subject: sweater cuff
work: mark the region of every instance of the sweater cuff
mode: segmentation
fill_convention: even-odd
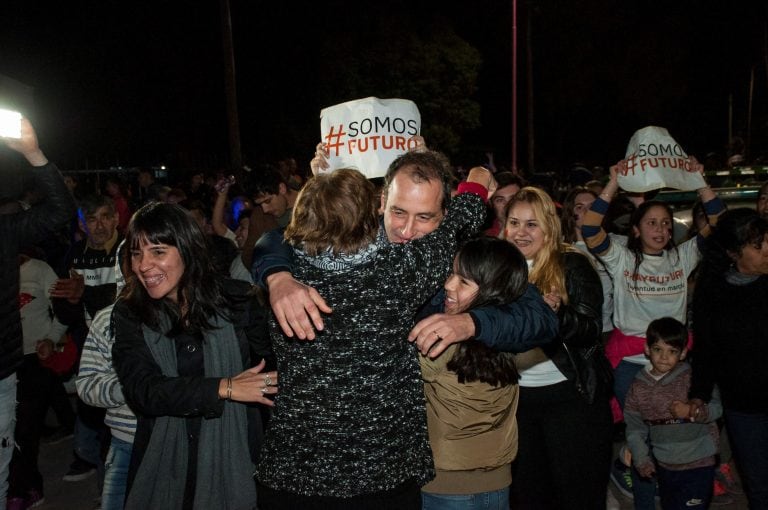
[[[465,182],[460,183],[458,187],[458,194],[467,193],[472,193],[477,195],[481,197],[486,204],[488,200],[488,189],[480,184],[472,182]]]
[[[598,196],[592,204],[590,209],[604,216],[607,213],[610,203],[606,201]]]
[[[717,215],[721,212],[725,210],[725,206],[721,199],[717,195],[715,198],[709,201],[702,204],[705,212],[708,216]]]
[[[256,280],[257,284],[260,284],[265,290],[268,289],[267,279],[270,275],[281,272],[291,272],[292,268],[289,266],[273,266],[263,271]]]
[[[476,340],[477,339],[481,336],[482,326],[481,328],[481,323],[473,311],[468,312],[468,313],[474,324],[474,327],[475,331],[473,336]]]

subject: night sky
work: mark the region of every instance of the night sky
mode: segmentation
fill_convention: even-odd
[[[607,165],[622,157],[631,133],[648,124],[665,126],[687,151],[702,158],[711,151],[725,157],[728,139],[728,97],[733,94],[733,133],[750,140],[752,157],[768,154],[768,92],[766,62],[768,3],[757,1],[700,2],[689,0],[664,1],[519,1],[519,166],[527,167],[528,129],[528,62],[526,44],[530,41],[535,163],[537,171],[564,171],[578,161],[588,166]],[[176,169],[198,168],[216,170],[227,163],[225,94],[219,2],[43,2],[11,0],[0,5],[0,74],[34,88],[34,103],[22,107],[38,128],[43,148],[64,169],[167,164]],[[462,140],[454,146],[442,147],[459,165],[480,163],[486,151],[495,152],[497,163],[509,166],[511,138],[511,1],[438,2],[434,1],[343,2],[331,0],[306,7],[304,3],[231,0],[242,152],[248,165],[290,156],[307,165],[319,136],[319,111],[324,107],[356,98],[424,87],[425,77],[413,72],[405,40],[434,41],[451,32],[475,49],[481,60],[475,88],[466,98],[479,106],[479,126],[454,122]],[[746,132],[750,74],[755,67],[751,137]],[[424,127],[435,122],[427,105],[420,104]],[[392,76],[414,76],[413,81],[393,83]],[[446,87],[439,74],[430,78]]]

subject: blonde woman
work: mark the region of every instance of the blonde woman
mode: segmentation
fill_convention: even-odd
[[[513,197],[507,206],[503,237],[521,251],[529,265],[529,281],[539,289],[547,303],[558,314],[560,331],[551,344],[518,355],[517,364],[520,375],[520,399],[518,411],[519,449],[512,484],[512,506],[516,508],[559,509],[568,508],[591,509],[604,508],[611,456],[611,417],[608,404],[609,384],[600,338],[602,326],[601,311],[603,297],[600,280],[590,260],[571,246],[563,243],[560,223],[554,202],[545,192],[537,188],[525,187]]]

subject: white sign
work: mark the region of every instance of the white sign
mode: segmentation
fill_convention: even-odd
[[[669,134],[665,128],[654,126],[648,126],[635,132],[628,144],[625,158],[627,162],[626,173],[620,172],[618,176],[618,182],[621,188],[630,192],[643,192],[666,187],[682,190],[695,190],[706,186],[703,176],[692,166],[689,157],[681,147]]]
[[[420,134],[421,120],[417,106],[412,101],[401,99],[381,99],[371,97],[344,103],[326,108],[321,111],[321,139],[330,154],[328,172],[341,168],[353,168],[358,170],[369,178],[384,176],[389,165],[395,158],[417,145],[410,137]]]

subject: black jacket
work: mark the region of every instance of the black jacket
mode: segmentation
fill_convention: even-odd
[[[129,488],[132,483],[150,440],[156,416],[183,416],[188,418],[187,426],[190,431],[190,459],[196,457],[198,434],[201,419],[215,419],[221,417],[224,409],[224,401],[218,398],[219,377],[206,377],[203,373],[203,363],[201,347],[193,335],[169,336],[168,341],[175,341],[177,350],[177,366],[180,377],[165,377],[145,343],[141,320],[130,310],[125,301],[118,299],[113,310],[112,320],[116,336],[113,351],[114,366],[123,387],[127,402],[138,418],[128,479]],[[245,299],[251,289],[251,285],[241,281],[228,279],[225,283],[225,292],[234,299],[231,319],[235,329],[243,363],[243,370],[257,364],[260,360],[251,361],[250,352],[254,352],[252,335],[267,331],[264,315],[254,315],[249,298]],[[263,432],[260,415],[256,404],[248,404],[249,447],[252,458],[256,462]],[[198,375],[190,375],[197,370]]]
[[[569,301],[558,309],[559,327],[559,340],[542,348],[568,380],[574,383],[578,391],[588,402],[592,402],[598,392],[607,395],[610,390],[611,370],[603,350],[601,337],[602,325],[602,306],[603,298],[602,287],[598,274],[589,259],[581,253],[569,251],[563,254],[565,269],[565,282]]]
[[[750,282],[730,283],[722,273],[709,275],[703,274],[697,283],[693,304],[693,323],[695,340],[692,353],[692,373],[690,397],[709,401],[715,384],[719,387],[724,409],[746,413],[768,413],[768,313],[768,276],[763,275]]]
[[[41,203],[26,211],[0,216],[0,379],[4,379],[16,371],[22,360],[22,334],[18,303],[19,285],[19,275],[18,252],[21,247],[39,242],[63,225],[73,216],[75,207],[74,201],[55,165],[49,163],[44,166],[32,168],[37,187],[45,198]]]

